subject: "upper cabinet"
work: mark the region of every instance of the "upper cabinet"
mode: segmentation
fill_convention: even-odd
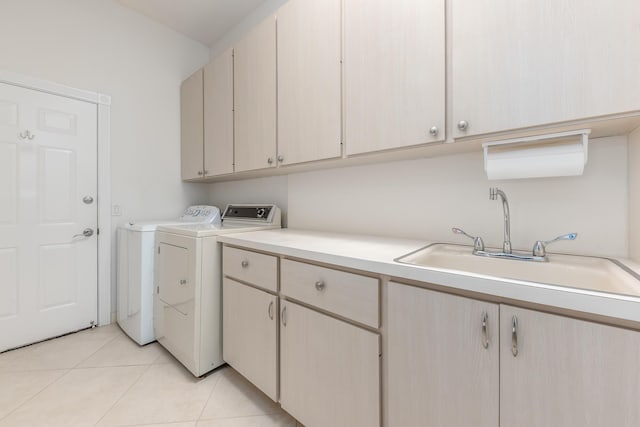
[[[203,71],[201,68],[182,83],[180,92],[181,106],[181,175],[183,180],[188,180],[200,178],[204,175],[203,160],[203,147],[204,141],[203,118]]]
[[[204,67],[204,177],[233,173],[233,52],[230,48]]]
[[[628,112],[640,109],[640,28],[638,24],[640,4],[637,0],[524,0],[515,2],[510,0],[452,0],[452,33],[453,113],[454,137],[460,137],[562,122]]]
[[[346,152],[351,155],[445,140],[445,0],[345,0],[344,5],[344,58],[344,93]]]
[[[278,117],[278,162],[283,165],[337,157],[341,155],[341,0],[291,0],[277,11]]]
[[[234,47],[234,101],[235,121],[234,125],[235,135],[235,170],[239,172],[272,167],[276,166],[276,19],[272,16],[256,26],[241,40]]]

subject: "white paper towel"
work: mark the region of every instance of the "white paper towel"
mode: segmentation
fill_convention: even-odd
[[[530,178],[568,176],[582,175],[586,160],[586,145],[581,142],[573,142],[568,144],[547,144],[506,147],[507,146],[486,147],[485,152],[485,170],[489,180],[519,179]]]

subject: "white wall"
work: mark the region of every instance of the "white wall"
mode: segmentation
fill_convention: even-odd
[[[457,226],[472,234],[480,234],[487,244],[501,247],[503,234],[502,206],[500,202],[488,199],[489,187],[496,186],[506,191],[511,207],[511,232],[514,248],[530,250],[535,240],[545,240],[569,232],[578,232],[579,236],[575,242],[560,242],[552,250],[625,257],[628,253],[627,137],[612,137],[590,143],[589,161],[583,176],[575,177],[501,181],[488,181],[484,173],[482,153],[475,153],[312,172],[290,175],[288,181],[288,224],[290,228],[298,228],[414,238],[434,241],[469,242],[451,233],[451,227]]]
[[[629,256],[640,263],[640,127],[629,136],[629,153],[628,157],[629,171],[629,201],[630,205],[629,212],[629,237],[630,241]]]
[[[104,93],[112,96],[111,118],[112,202],[122,206],[123,216],[113,218],[113,227],[132,218],[175,218],[186,205],[207,200],[207,186],[182,183],[180,179],[179,145],[180,141],[179,87],[182,80],[209,60],[208,48],[121,6],[112,0],[2,0],[0,15],[0,69],[83,89]],[[115,311],[115,287],[112,306]]]
[[[289,0],[266,0],[261,6],[256,9],[244,19],[225,34],[226,35],[211,47],[211,58],[213,58],[225,50],[238,40],[252,28],[272,14],[282,5]]]

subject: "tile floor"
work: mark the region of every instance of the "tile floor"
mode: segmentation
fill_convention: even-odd
[[[75,426],[93,426],[106,427],[121,426],[214,427],[302,427],[260,391],[229,367],[220,368],[200,379],[194,377],[156,342],[141,348],[126,336],[115,324],[73,334],[20,349],[0,354],[0,427]]]

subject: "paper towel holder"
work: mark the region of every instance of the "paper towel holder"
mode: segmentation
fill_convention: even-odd
[[[532,157],[545,157],[552,160],[561,148],[569,148],[583,158],[582,168],[586,165],[588,157],[588,138],[592,129],[582,129],[570,131],[532,136],[483,143],[484,159],[484,167],[489,179],[510,179],[538,177],[576,175],[575,173],[571,174],[558,173],[557,175],[550,171],[537,173],[531,170],[519,172],[514,170],[509,173],[496,173],[490,170],[490,160],[494,161],[507,156],[512,163],[523,162]],[[573,136],[578,139],[574,143]],[[493,178],[492,175],[500,175]],[[494,153],[490,152],[493,147]]]

